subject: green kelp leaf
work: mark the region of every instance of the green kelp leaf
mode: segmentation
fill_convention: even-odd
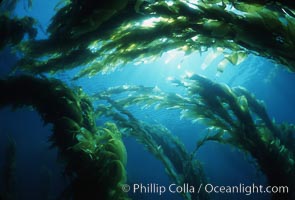
[[[263,125],[259,126],[260,125],[257,125],[257,129],[260,135],[261,140],[266,143],[272,143],[270,142],[274,139],[273,138],[271,131],[268,128]]]
[[[256,4],[251,4],[240,2],[234,2],[236,3],[232,4],[234,7],[236,9],[243,12],[248,13],[256,13],[260,11],[262,8],[263,10],[263,6]]]
[[[249,108],[248,106],[248,102],[246,97],[245,96],[241,96],[237,98],[238,102],[238,103],[240,107],[243,112],[247,112]]]
[[[290,158],[288,159],[290,160],[288,160],[290,164],[291,165],[295,165],[295,163],[294,159]]]
[[[264,23],[264,25],[269,31],[278,32],[282,31],[283,25],[283,24],[280,20],[276,20],[280,18],[280,14],[276,12],[268,12],[270,11],[266,9],[262,9],[257,13],[262,19]]]
[[[248,54],[249,53],[247,53],[243,51],[239,51],[235,52],[229,55],[225,55],[224,57],[232,64],[234,65],[238,65],[242,63],[246,58]]]
[[[295,18],[295,10],[290,8],[285,7],[280,9],[288,16],[286,17],[290,17],[293,18],[291,17]]]
[[[224,2],[221,0],[202,0],[203,3],[210,4],[218,4]]]
[[[56,12],[67,5],[69,5],[71,2],[71,0],[59,0],[55,6],[54,9]]]
[[[97,62],[96,62],[92,64],[91,64],[80,71],[73,79],[74,80],[76,80],[85,76],[88,76],[89,78],[95,75],[99,72],[103,71],[105,72],[107,71],[106,67],[101,64]]]
[[[218,57],[223,53],[223,49],[222,48],[218,48],[214,51],[210,51],[205,58],[202,64],[201,65],[201,69],[204,70]]]
[[[292,40],[292,45],[295,46],[295,36],[294,38],[295,32],[295,22],[294,18],[287,17],[288,26],[286,28],[288,34],[288,38],[291,42]]]
[[[126,177],[124,164],[118,160],[112,160],[108,165],[108,169],[106,169],[108,173],[106,173],[112,176],[109,178],[108,179],[108,183],[105,184],[111,184],[114,188],[117,185],[126,181]]]
[[[216,37],[217,38],[221,38],[225,36],[229,33],[230,29],[230,26],[227,24],[221,21],[215,20],[208,20],[203,23],[203,28],[206,30],[210,31],[212,36]]]
[[[286,147],[283,145],[281,145],[279,151],[279,152],[283,154],[284,153],[287,151]]]
[[[214,141],[222,143],[225,143],[225,141],[223,141],[223,136],[225,133],[223,130],[222,130],[217,131],[214,135],[208,134],[210,133],[206,134],[206,136],[201,139],[197,141],[195,150],[193,151],[195,152],[202,146],[207,142],[210,141]]]
[[[217,71],[221,73],[223,73],[223,72],[230,62],[228,59],[224,59],[220,62],[219,63],[217,67]]]

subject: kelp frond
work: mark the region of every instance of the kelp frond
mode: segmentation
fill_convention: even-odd
[[[71,1],[59,10],[53,18],[48,30],[50,34],[49,39],[20,44],[20,48],[25,54],[25,58],[18,63],[19,68],[33,73],[54,72],[65,69],[69,69],[83,65],[82,70],[76,75],[75,79],[86,75],[91,76],[101,71],[105,72],[130,62],[146,62],[156,59],[169,50],[175,50],[184,51],[186,55],[196,52],[204,52],[211,48],[214,50],[218,49],[219,53],[225,55],[218,65],[218,71],[222,72],[229,63],[238,65],[251,53],[268,58],[285,66],[294,72],[295,29],[294,6],[286,1],[262,3],[255,1],[232,1],[225,0],[221,1],[167,1],[163,0],[152,3],[148,1],[134,0],[113,0],[106,6],[98,3],[93,3],[77,1]],[[52,55],[59,55],[53,59]]]
[[[38,111],[45,123],[53,123],[53,133],[50,139],[52,146],[57,147],[60,155],[65,160],[65,173],[71,178],[70,185],[72,192],[72,196],[66,198],[81,199],[87,197],[95,199],[99,198],[108,199],[127,199],[126,194],[121,190],[121,186],[126,180],[125,166],[127,157],[125,147],[122,142],[121,134],[115,124],[107,123],[101,127],[96,127],[93,107],[87,96],[81,90],[73,91],[61,82],[55,79],[37,78],[30,76],[18,76],[0,80],[0,88],[2,92],[0,96],[0,107],[11,105],[16,108],[23,106],[32,106]]]
[[[112,93],[112,89],[96,94],[103,99],[110,99],[120,92],[120,96],[116,98],[115,108],[123,108],[132,105],[138,105],[142,107],[148,107],[155,104],[157,109],[161,108],[172,109],[179,109],[183,117],[190,119],[194,122],[199,121],[207,126],[209,133],[204,138],[197,142],[196,151],[207,141],[215,141],[226,144],[230,144],[251,155],[257,162],[260,168],[266,175],[270,184],[277,184],[288,185],[290,189],[295,187],[293,180],[295,176],[294,171],[295,164],[294,159],[294,150],[295,138],[294,125],[286,124],[279,125],[270,120],[265,107],[262,101],[256,99],[254,95],[250,93],[244,88],[239,87],[231,88],[224,84],[214,82],[200,75],[196,74],[185,77],[180,80],[171,79],[174,85],[184,88],[186,92],[182,95],[173,93],[166,93],[158,89],[147,88],[144,90],[140,90],[135,86],[130,86]],[[291,200],[294,194],[292,192],[285,197]],[[281,197],[274,194],[273,197],[278,199]],[[147,91],[151,92],[148,95]]]
[[[37,35],[37,31],[35,27],[36,21],[31,17],[22,17],[24,18],[11,17],[6,13],[1,13],[0,16],[0,39],[1,37],[0,44],[0,50],[1,50],[6,46],[11,45],[9,46],[14,46],[18,44],[22,41],[26,34],[29,36],[30,41],[32,41],[35,37]]]
[[[134,96],[138,91],[142,96],[156,90],[153,88],[138,86],[126,86],[112,87],[101,93],[95,95],[96,101],[106,101],[105,103],[98,106],[95,113],[100,117],[104,116],[113,119],[125,136],[132,136],[136,138],[138,142],[142,143],[149,152],[162,162],[168,175],[173,181],[179,185],[186,183],[193,185],[198,185],[206,182],[206,180],[201,164],[189,154],[180,140],[176,137],[165,127],[159,124],[150,125],[150,124],[138,120],[132,113],[128,111],[127,107],[133,103],[138,104],[142,101],[141,100],[147,99],[147,96],[141,97],[135,101],[133,100],[130,104],[123,100],[114,100],[113,95],[121,94],[125,92],[135,93]],[[209,199],[208,194],[201,192],[192,194],[184,193],[182,194],[185,199]]]

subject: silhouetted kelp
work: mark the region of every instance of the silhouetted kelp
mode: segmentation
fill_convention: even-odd
[[[9,78],[4,80],[0,80],[0,90],[2,91],[0,97],[0,107],[11,105],[15,108],[26,106],[32,106],[38,111],[45,123],[53,123],[53,133],[50,139],[53,147],[57,147],[60,155],[65,160],[65,172],[70,177],[71,183],[68,190],[72,193],[65,192],[61,198],[69,198],[68,195],[75,199],[127,199],[126,194],[121,191],[121,184],[126,181],[125,166],[127,157],[125,148],[121,140],[121,134],[114,124],[108,123],[101,127],[96,127],[93,116],[93,109],[91,104],[85,95],[81,91],[77,92],[72,91],[61,82],[55,79],[37,78],[29,76],[18,76]]]
[[[37,33],[37,30],[33,27],[35,23],[35,20],[31,17],[15,18],[17,17],[11,18],[10,18],[8,14],[0,14],[0,39],[1,37],[0,44],[0,50],[6,46],[7,45],[16,45],[20,43],[26,34],[28,34],[29,38],[30,39],[34,39]]]
[[[166,93],[157,88],[125,85],[111,88],[95,95],[99,97],[103,95],[105,98],[120,94],[116,101],[116,105],[125,108],[131,105],[141,104],[145,108],[154,105],[156,109],[164,108],[169,109],[181,109],[181,117],[189,118],[194,122],[200,121],[208,126],[208,134],[202,139],[197,142],[196,148],[192,155],[207,141],[214,141],[225,144],[229,144],[251,155],[256,161],[260,169],[267,177],[269,185],[273,185],[289,186],[288,194],[272,194],[273,199],[294,199],[295,179],[295,136],[295,126],[291,124],[275,124],[269,117],[264,106],[263,102],[258,100],[245,89],[240,87],[230,88],[227,85],[216,83],[204,77],[195,74],[187,77],[182,80],[171,80],[173,84],[185,88],[186,94],[182,95],[174,93]],[[104,113],[110,113],[110,109]],[[119,121],[116,117],[115,120]],[[124,93],[127,93],[125,97]]]
[[[8,12],[12,12],[16,7],[16,5],[18,2],[18,0],[1,0],[0,3],[0,11],[4,12],[4,11]]]
[[[241,63],[250,52],[260,56],[266,57],[284,65],[293,72],[295,64],[294,58],[295,38],[294,4],[283,1],[263,1],[247,0],[243,1],[227,0],[203,1],[167,1],[163,0],[151,3],[140,0],[111,0],[107,6],[98,2],[73,0],[67,2],[54,16],[48,30],[50,34],[48,39],[24,43],[19,47],[27,55],[17,65],[22,69],[35,73],[50,72],[77,67],[82,65],[84,66],[76,78],[86,75],[90,76],[102,71],[106,71],[128,62],[152,60],[173,49],[181,50],[188,54],[196,51],[201,53],[210,48],[223,52],[225,58],[219,63],[218,70],[222,71],[228,63],[237,64]]]
[[[191,157],[191,156],[187,151],[185,147],[178,138],[171,134],[169,130],[160,124],[155,124],[151,125],[135,118],[133,114],[119,104],[108,95],[102,93],[96,95],[97,100],[103,101],[107,101],[109,105],[103,104],[98,106],[95,113],[99,117],[104,116],[111,117],[126,136],[132,136],[136,138],[138,142],[142,143],[149,152],[162,162],[168,175],[176,185],[181,185],[188,184],[195,187],[207,183],[206,177],[203,171],[201,163],[197,160]],[[188,200],[195,199],[200,199],[204,200],[209,199],[209,195],[204,191],[197,192],[195,191],[190,193],[186,192],[181,193],[184,198]],[[132,90],[139,87],[134,87],[133,89],[129,88]]]

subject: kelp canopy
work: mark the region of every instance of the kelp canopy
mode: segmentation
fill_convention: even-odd
[[[64,2],[64,6],[59,9],[48,28],[49,38],[21,44],[20,48],[26,55],[18,64],[19,68],[33,73],[52,72],[83,66],[76,78],[86,75],[92,75],[102,71],[106,71],[132,61],[143,61],[152,60],[173,49],[181,50],[188,54],[195,52],[205,52],[209,47],[224,53],[224,60],[220,62],[218,70],[222,71],[228,63],[237,64],[241,63],[247,55],[251,53],[271,59],[276,62],[284,65],[291,71],[295,71],[295,30],[294,5],[288,1],[222,0],[209,1],[205,0],[165,0],[155,1],[133,0],[112,0],[105,4],[100,1],[85,1],[73,0]]]

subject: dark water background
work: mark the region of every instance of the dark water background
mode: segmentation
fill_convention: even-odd
[[[74,82],[70,80],[77,70],[58,73],[55,77],[61,79],[73,87],[82,87],[85,92],[91,95],[108,87],[126,84],[132,84],[148,86],[157,86],[166,92],[180,92],[167,81],[167,77],[180,77],[188,72],[198,73],[206,76],[217,82],[222,82],[234,86],[243,86],[253,93],[259,99],[263,100],[270,116],[277,122],[295,123],[295,91],[293,87],[295,83],[295,76],[268,60],[251,55],[247,60],[238,66],[228,66],[223,74],[216,76],[216,67],[218,60],[213,62],[206,70],[201,70],[200,66],[204,61],[206,55],[193,54],[184,59],[181,53],[171,52],[177,57],[166,65],[165,61],[169,55],[165,55],[156,62],[139,66],[129,64],[120,70],[104,75],[100,75],[90,78],[83,78]],[[29,107],[16,110],[5,108],[0,110],[0,167],[3,165],[5,147],[9,137],[15,138],[16,146],[16,182],[18,199],[42,199],[42,192],[45,187],[49,188],[52,198],[56,197],[64,188],[67,182],[62,173],[62,163],[58,158],[56,149],[49,150],[48,139],[51,133],[51,124],[44,125],[38,114]],[[266,183],[265,177],[257,170],[250,157],[229,146],[213,143],[208,143],[199,150],[197,157],[203,164],[209,183],[216,185],[237,185],[241,183],[248,185],[254,183],[258,185]],[[161,162],[148,152],[132,138],[124,139],[128,154],[127,172],[128,176],[128,184],[139,183],[147,184],[154,183],[167,186],[171,183]],[[205,127],[199,124],[192,124],[189,120],[181,119],[178,111],[145,109],[133,109],[133,114],[140,119],[153,123],[157,122],[164,125],[184,143],[188,150],[192,151],[198,138],[204,133]],[[20,4],[15,13],[21,16],[29,14],[37,18],[45,30],[53,11],[54,1],[35,1],[34,7],[27,13]],[[8,47],[0,53],[0,78],[6,77],[18,57],[10,53]],[[154,194],[143,194],[129,195],[135,199],[182,199],[180,195],[166,193],[161,196]],[[213,199],[271,199],[268,195],[259,194],[250,196],[240,195],[226,195],[212,195]],[[46,37],[43,32],[39,30],[38,38]],[[98,119],[98,125],[104,122]],[[181,69],[177,67],[181,61]]]

